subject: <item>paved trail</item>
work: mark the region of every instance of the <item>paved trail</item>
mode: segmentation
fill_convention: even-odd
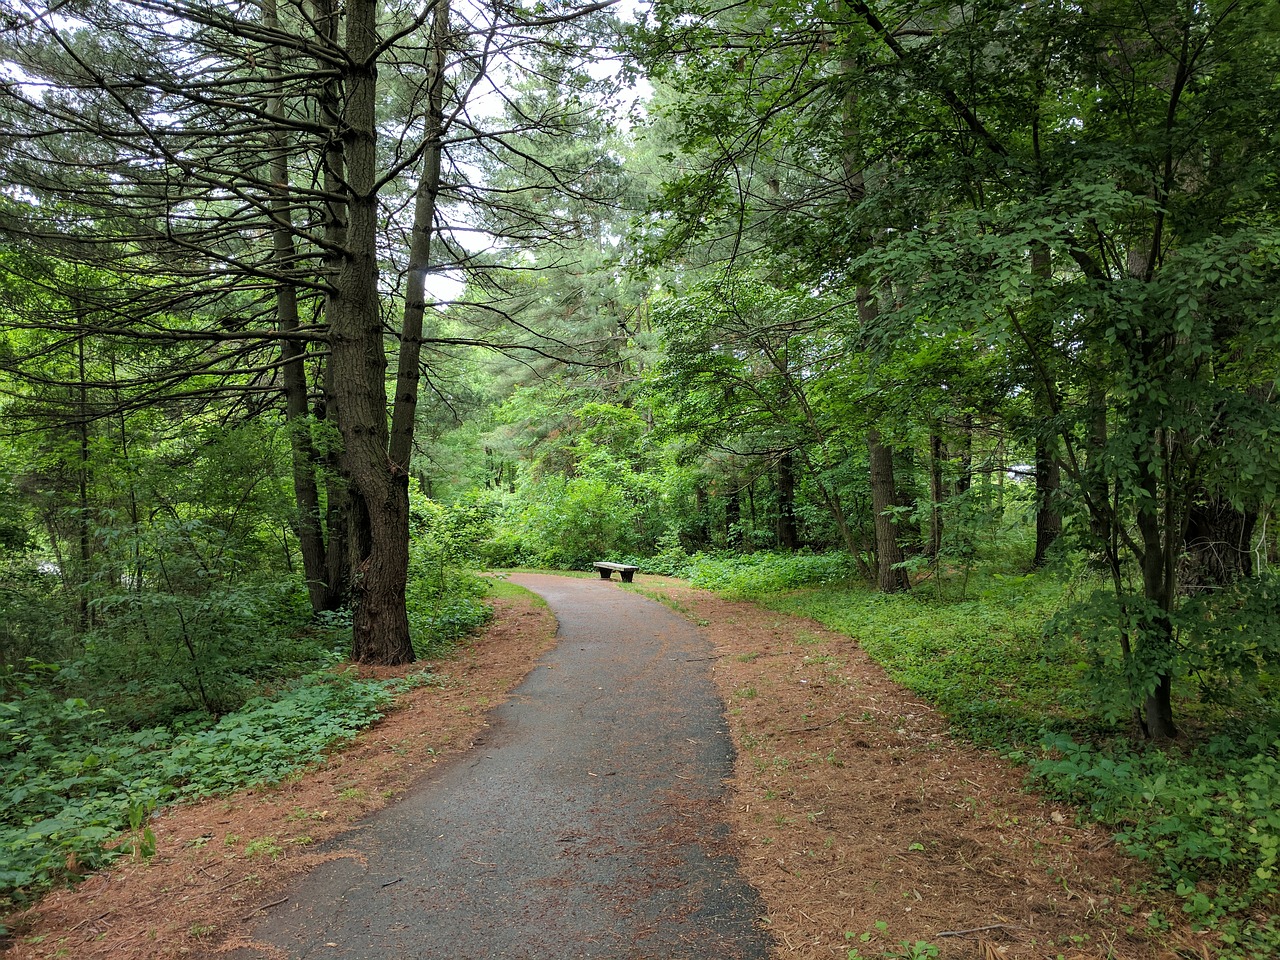
[[[258,927],[254,937],[296,958],[502,960],[605,958],[632,960],[757,960],[767,955],[768,938],[755,924],[764,911],[756,895],[715,843],[725,837],[714,816],[733,763],[721,706],[709,676],[710,649],[690,624],[656,603],[619,589],[616,583],[522,573],[510,579],[544,596],[560,623],[558,643],[494,717],[486,739],[462,757],[433,773],[403,799],[331,845],[364,852],[366,863],[348,857],[322,866],[285,892],[291,899]],[[240,950],[241,960],[265,955]]]

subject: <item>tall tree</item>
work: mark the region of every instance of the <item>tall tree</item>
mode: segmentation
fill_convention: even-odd
[[[390,664],[414,658],[403,601],[407,571],[408,495],[428,273],[477,262],[460,239],[465,208],[501,196],[470,180],[464,155],[520,134],[469,108],[484,90],[500,96],[505,73],[529,62],[527,49],[544,44],[589,55],[572,25],[608,5],[450,8],[441,0],[423,6],[356,0],[340,9],[325,0],[268,0],[231,7],[206,0],[170,0],[78,8],[28,3],[3,39],[5,56],[30,82],[6,84],[1,105],[11,124],[0,155],[14,189],[2,225],[13,243],[53,247],[65,259],[112,264],[115,274],[133,278],[134,300],[94,334],[229,346],[227,354],[257,356],[255,389],[278,395],[283,386],[297,431],[304,430],[299,344],[322,345],[324,402],[313,410],[335,423],[341,436],[340,488],[349,498],[350,567],[356,599],[353,658]],[[319,498],[306,489],[310,451],[297,449],[300,531],[313,537]],[[390,339],[384,301],[392,294],[406,303]],[[161,306],[188,320],[156,329],[147,322]],[[388,396],[389,342],[397,352],[396,381]],[[308,546],[308,579],[316,579],[317,543]]]

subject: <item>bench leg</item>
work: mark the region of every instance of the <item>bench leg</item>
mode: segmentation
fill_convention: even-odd
[[[607,580],[611,579],[612,570],[607,569],[603,569],[599,569],[600,579]]]
[[[625,571],[621,571],[621,574],[623,582],[630,583],[633,581],[634,571],[627,570]]]

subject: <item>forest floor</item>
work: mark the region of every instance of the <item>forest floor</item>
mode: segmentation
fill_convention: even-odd
[[[994,754],[954,742],[935,711],[889,680],[853,640],[808,621],[719,598],[661,577],[642,577],[635,588],[670,605],[701,626],[716,651],[710,662],[739,755],[723,813],[734,829],[741,869],[764,898],[777,957],[801,960],[896,957],[924,960],[916,941],[937,945],[941,958],[1112,958],[1124,960],[1212,956],[1211,944],[1181,924],[1175,907],[1142,897],[1140,867],[1117,850],[1106,831],[1078,821],[1075,811],[1024,791],[1021,772]],[[554,641],[554,618],[531,601],[501,599],[490,629],[433,668],[445,681],[409,691],[386,717],[322,765],[286,782],[164,811],[153,820],[157,852],[149,860],[123,861],[7,920],[15,935],[5,960],[209,957],[244,945],[252,922],[283,903],[285,883],[330,856],[309,851],[404,792],[431,764],[442,763],[482,739],[488,711],[513,689]]]

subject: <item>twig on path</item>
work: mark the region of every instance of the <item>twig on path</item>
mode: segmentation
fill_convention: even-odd
[[[806,732],[813,732],[819,730],[843,720],[846,715],[842,714],[821,724],[782,731],[785,734],[796,734]]]
[[[96,922],[105,918],[111,914],[114,910],[109,910],[97,916],[86,918],[68,929],[68,933],[73,931],[86,924],[87,923]]]
[[[945,937],[955,937],[999,929],[1006,929],[1011,926],[1008,924],[995,924],[960,930],[950,931],[943,931],[933,935],[938,938]]]
[[[398,877],[394,879],[383,883],[381,886],[385,888],[398,883],[402,881],[404,877]]]
[[[241,918],[241,922],[247,922],[259,913],[289,901],[289,897],[285,897],[267,904],[259,906]]]

